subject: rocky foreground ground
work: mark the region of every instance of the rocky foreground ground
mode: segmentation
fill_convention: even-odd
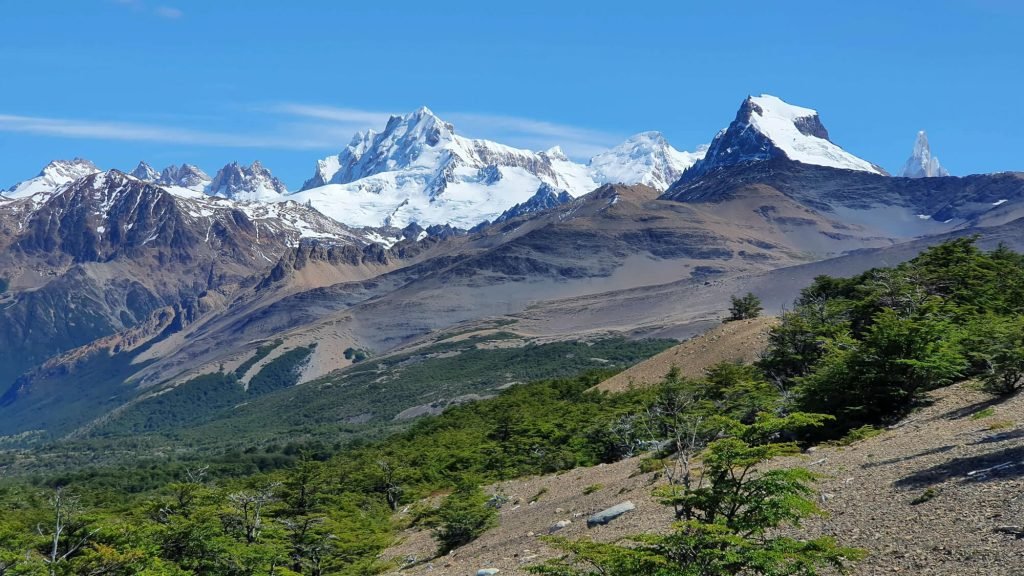
[[[807,522],[797,534],[836,536],[842,543],[867,549],[871,553],[852,573],[861,576],[883,574],[1009,576],[1024,573],[1024,396],[998,402],[964,383],[933,392],[932,403],[879,435],[844,446],[818,446],[799,456],[775,461],[776,466],[805,466],[820,474],[817,496],[829,516]],[[637,458],[617,463],[495,484],[487,491],[507,495],[511,501],[500,510],[500,525],[484,534],[481,538],[445,557],[433,558],[436,544],[427,530],[409,529],[385,555],[407,566],[394,574],[472,575],[483,569],[496,569],[498,574],[526,574],[526,567],[558,554],[539,538],[555,530],[560,536],[612,541],[637,533],[666,530],[671,521],[671,512],[650,499],[651,490],[659,481],[655,473],[639,474]],[[586,520],[592,514],[629,500],[637,507],[604,525],[588,528]]]

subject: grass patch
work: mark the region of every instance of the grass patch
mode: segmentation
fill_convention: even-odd
[[[874,426],[866,425],[851,430],[843,437],[837,441],[831,443],[834,445],[847,446],[879,435],[885,430]]]
[[[970,417],[973,420],[978,420],[990,417],[995,415],[995,409],[992,407],[988,407],[978,411],[971,414]]]
[[[988,428],[990,430],[1001,430],[1011,428],[1015,425],[1015,422],[1011,420],[996,420],[989,423]]]
[[[542,487],[535,495],[528,500],[530,503],[539,501],[542,497],[548,493],[548,487]]]
[[[599,491],[603,488],[603,484],[593,484],[584,488],[583,493],[585,495],[589,495]]]
[[[660,471],[664,469],[666,461],[666,459],[649,457],[641,459],[638,465],[638,472],[641,474],[645,474]]]
[[[911,505],[919,505],[929,501],[933,499],[938,496],[938,491],[932,488],[928,488],[920,495],[910,502]]]

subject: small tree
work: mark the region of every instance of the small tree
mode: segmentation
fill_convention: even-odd
[[[987,337],[982,345],[981,355],[986,368],[981,376],[983,386],[986,391],[1001,396],[1012,395],[1024,388],[1024,317],[1017,317],[1009,319],[990,317]]]
[[[731,296],[731,304],[729,309],[730,315],[727,321],[733,321],[749,319],[758,317],[763,309],[759,298],[749,291],[746,295],[739,297],[735,296]]]
[[[271,503],[277,501],[274,492],[279,485],[274,483],[251,491],[241,491],[232,493],[227,496],[228,503],[233,510],[233,514],[228,514],[223,517],[223,522],[228,531],[238,531],[243,537],[245,542],[250,545],[256,543],[259,539],[263,529],[265,508]]]
[[[711,442],[704,451],[702,466],[699,473],[687,466],[683,477],[656,492],[664,504],[674,506],[679,520],[668,534],[645,534],[632,537],[633,546],[551,538],[548,542],[567,552],[566,556],[532,568],[535,573],[563,576],[595,576],[600,575],[635,576],[656,574],[660,576],[733,576],[738,574],[768,576],[817,576],[822,569],[844,570],[849,563],[863,557],[863,551],[839,546],[832,538],[798,539],[776,535],[776,528],[798,525],[803,518],[822,513],[813,501],[812,474],[804,469],[757,471],[757,466],[777,455],[793,451],[794,445],[772,442],[781,433],[806,426],[821,425],[823,416],[797,413],[785,418],[763,417],[750,426],[725,419],[718,420],[726,437]]]
[[[958,328],[948,321],[934,319],[935,314],[918,317],[902,317],[894,310],[888,308],[873,316],[871,324],[859,340],[848,334],[841,335],[825,342],[825,353],[810,375],[797,379],[798,408],[808,411],[831,414],[837,418],[837,425],[830,431],[837,433],[868,424],[875,424],[903,416],[913,408],[921,393],[954,382],[968,365],[956,342]]]
[[[437,511],[438,527],[433,535],[439,544],[439,554],[443,555],[478,538],[484,532],[497,524],[497,508],[488,505],[488,496],[474,483],[463,481],[454,492],[448,496]]]
[[[62,566],[82,551],[88,545],[98,529],[90,530],[81,518],[82,508],[78,497],[69,493],[62,487],[57,487],[49,501],[52,514],[52,524],[40,523],[37,527],[38,534],[46,539],[46,546],[42,553],[43,560],[47,567],[48,575],[54,576],[63,571]]]

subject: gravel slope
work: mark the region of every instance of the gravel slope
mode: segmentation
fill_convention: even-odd
[[[830,516],[809,521],[795,535],[833,535],[846,544],[868,549],[872,554],[852,572],[860,576],[883,574],[1008,576],[1024,573],[1024,538],[1005,532],[1024,528],[1024,395],[999,404],[963,383],[932,393],[934,403],[881,434],[846,447],[820,446],[802,455],[772,462],[772,466],[806,466],[823,476],[817,485],[820,500]],[[481,568],[498,568],[501,574],[526,574],[524,567],[557,554],[537,538],[560,520],[573,521],[560,535],[612,541],[634,533],[665,530],[671,521],[670,511],[651,500],[650,493],[657,480],[653,474],[637,475],[637,458],[613,464],[499,483],[487,490],[507,494],[513,501],[501,510],[500,525],[447,557],[430,560],[436,547],[428,531],[413,529],[403,532],[401,541],[384,555],[399,561],[415,557],[418,562],[393,574],[471,575]],[[607,525],[587,529],[587,516],[628,499],[638,507]],[[930,489],[935,496],[919,504],[912,503]],[[584,494],[586,486],[601,485],[596,492]],[[979,411],[991,407],[991,415],[978,417]],[[528,502],[543,490],[547,490],[534,504]],[[983,470],[1007,464],[998,470]]]

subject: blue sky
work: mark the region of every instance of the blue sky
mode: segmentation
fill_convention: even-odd
[[[227,162],[260,160],[293,188],[311,175],[315,159],[341,150],[356,130],[382,125],[389,113],[404,113],[426,104],[464,134],[535,149],[561,144],[570,155],[581,159],[638,131],[659,130],[678,148],[690,151],[728,124],[746,94],[769,93],[818,110],[835,143],[890,170],[898,169],[910,152],[917,129],[927,129],[934,152],[954,174],[1022,169],[1022,47],[1019,41],[1024,3],[1008,0],[908,2],[736,1],[607,2],[447,1],[422,2],[109,0],[23,1],[0,0],[0,189],[35,174],[49,159],[82,156],[105,168],[130,168],[141,158],[160,168],[169,163],[192,162],[212,172]]]

